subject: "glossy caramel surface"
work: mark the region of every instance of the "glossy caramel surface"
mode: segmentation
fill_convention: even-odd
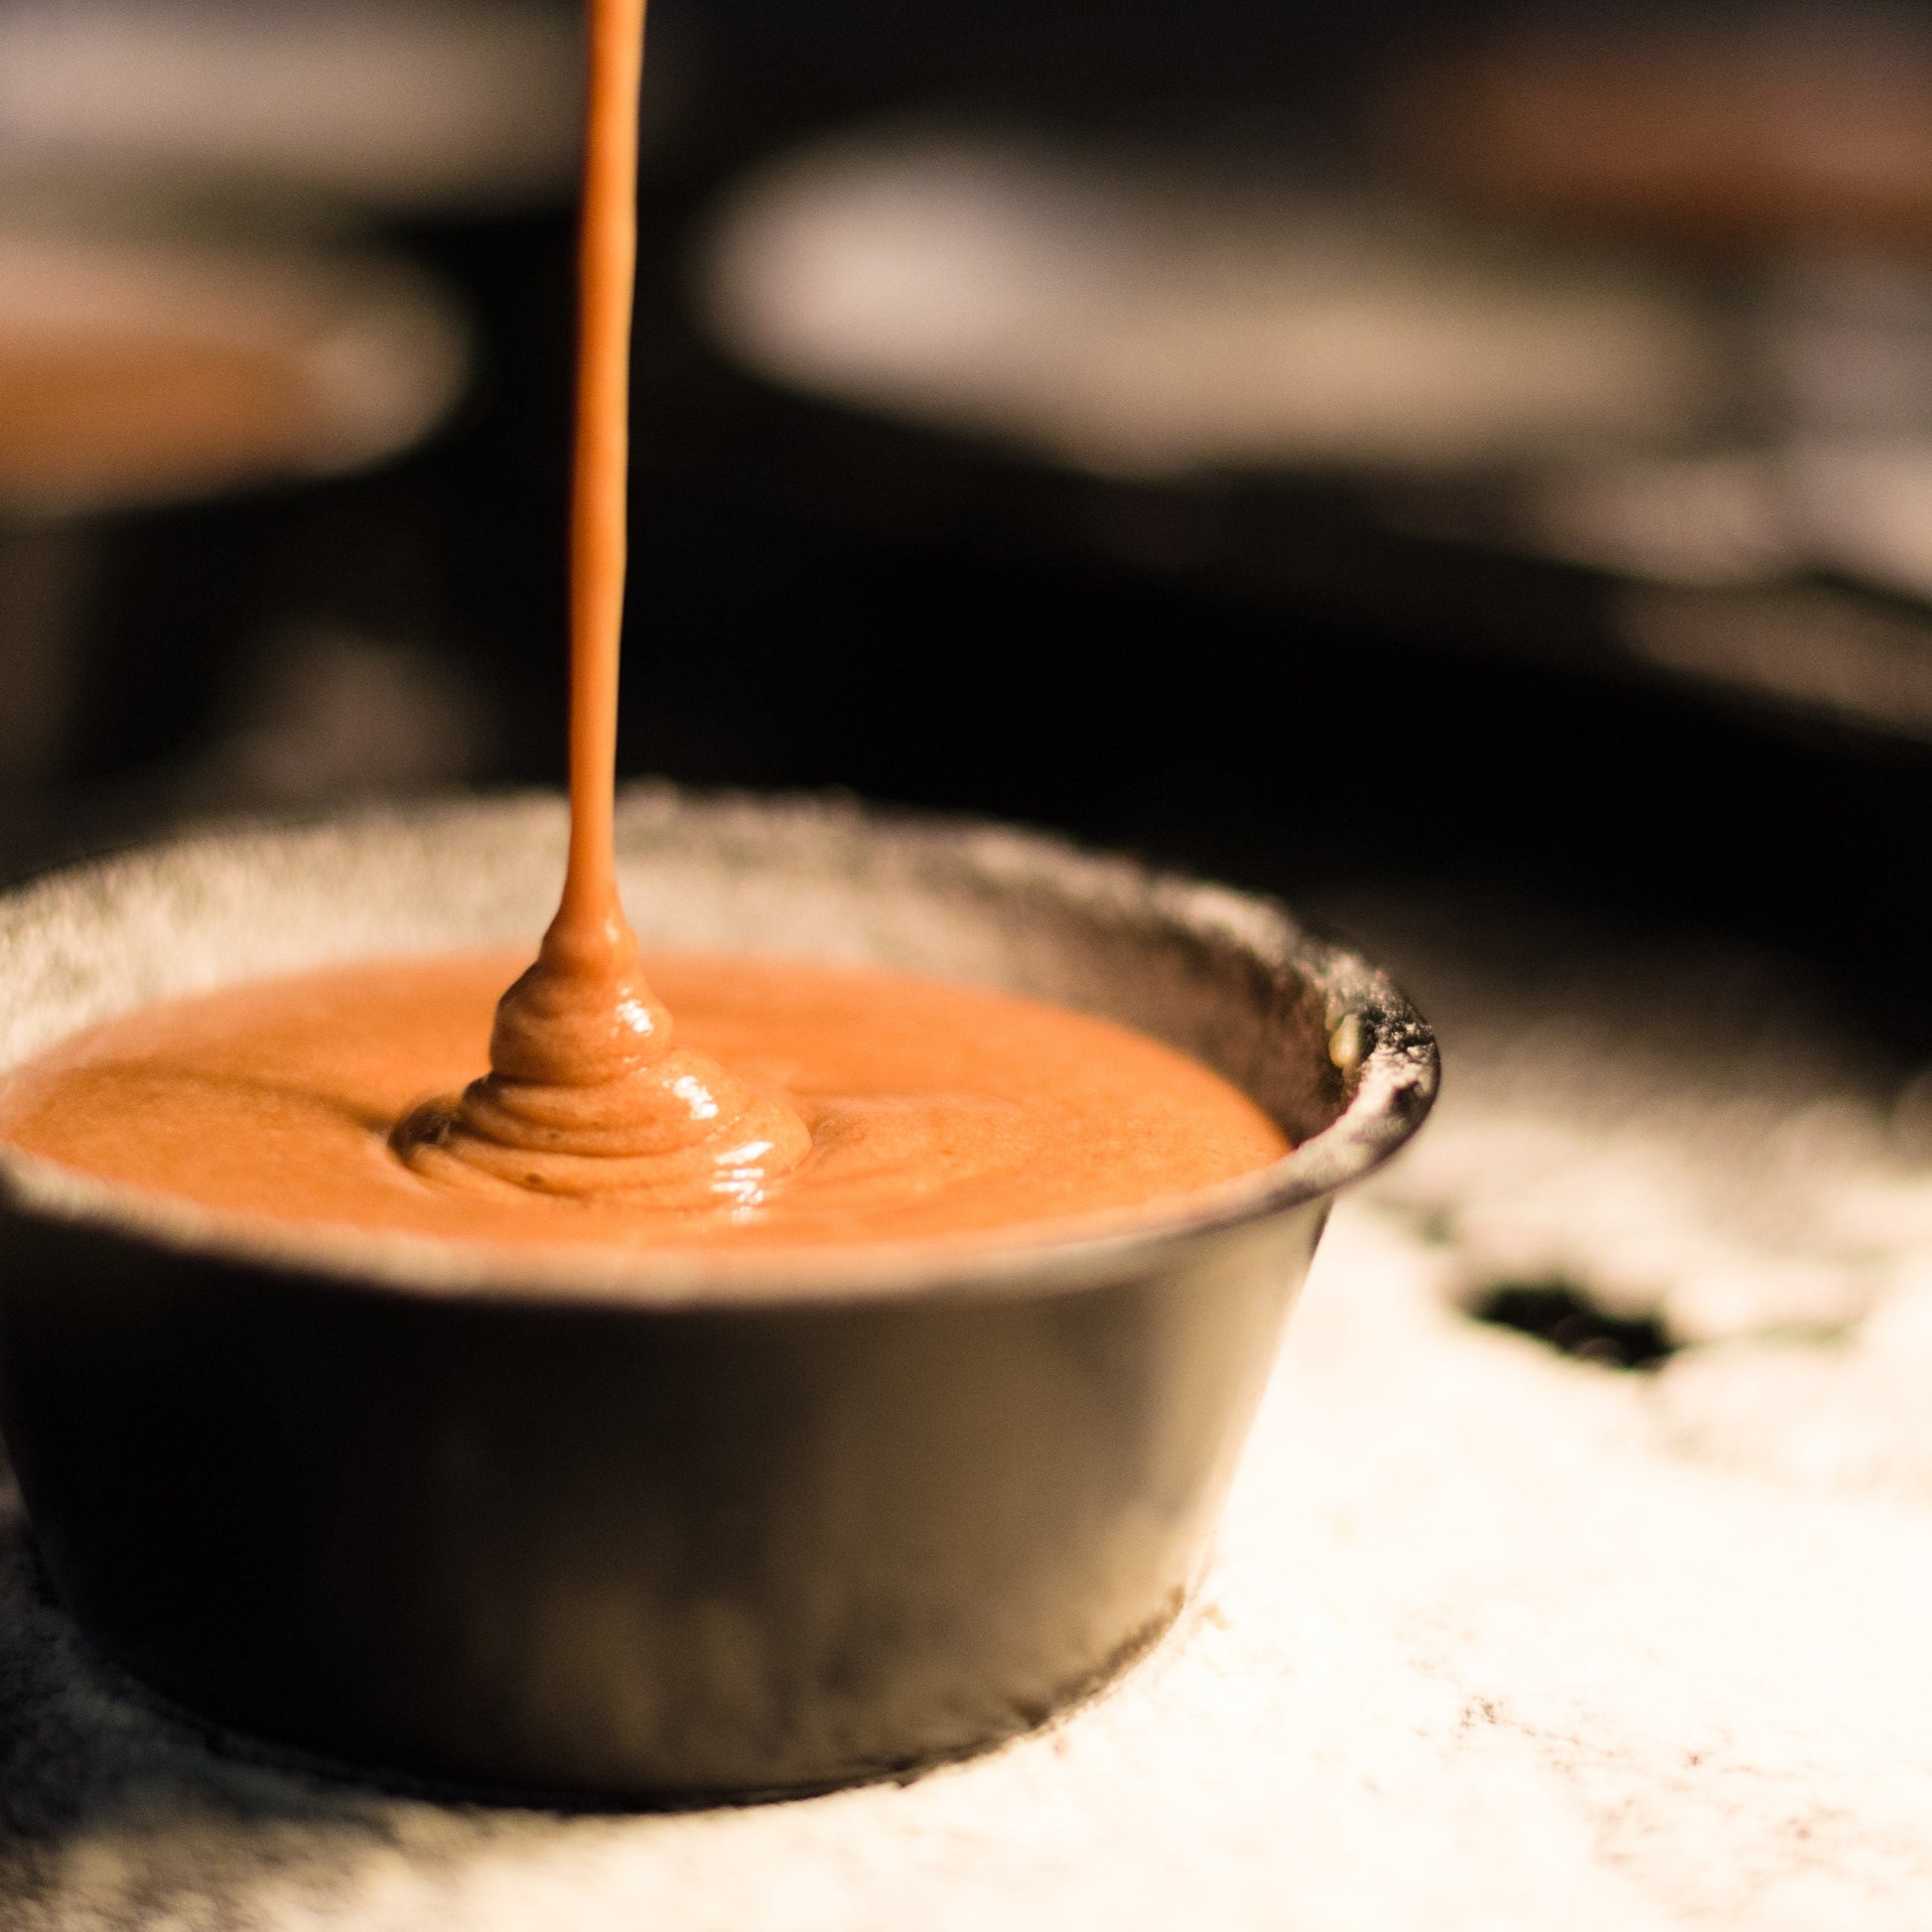
[[[1242,1093],[1188,1057],[1116,1024],[1005,993],[890,973],[775,960],[659,954],[644,963],[677,1021],[677,1044],[727,1065],[737,1085],[804,1123],[809,1144],[785,1173],[716,1168],[708,1195],[608,1176],[595,1186],[574,1185],[540,1162],[509,1175],[461,1160],[420,1172],[395,1156],[394,1130],[426,1096],[453,1087],[479,1062],[511,956],[486,953],[337,967],[148,1007],[77,1035],[0,1081],[0,1137],[67,1166],[235,1214],[525,1244],[588,1243],[633,1248],[958,1240],[1167,1202],[1266,1166],[1288,1151],[1282,1133]]]

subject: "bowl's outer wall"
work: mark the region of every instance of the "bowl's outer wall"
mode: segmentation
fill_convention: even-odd
[[[1169,1249],[1157,1267],[1068,1293],[675,1311],[395,1295],[167,1251],[117,1233],[6,1214],[0,1415],[52,1580],[93,1635],[162,1692],[227,1725],[343,1759],[489,1787],[618,1798],[811,1788],[954,1755],[1037,1723],[1159,1631],[1192,1581],[1326,1209],[1321,1202]]]

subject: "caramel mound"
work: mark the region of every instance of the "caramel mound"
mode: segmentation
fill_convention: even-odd
[[[489,1048],[491,1071],[460,1092],[417,1107],[397,1126],[392,1145],[417,1173],[444,1181],[478,1180],[574,1196],[632,1195],[666,1207],[699,1207],[722,1200],[746,1207],[763,1198],[770,1179],[794,1168],[811,1149],[811,1135],[796,1113],[776,1096],[757,1090],[702,1051],[673,1045],[673,1022],[642,976],[634,937],[615,919],[589,945],[560,921],[547,935],[539,958],[510,988],[497,1007]]]

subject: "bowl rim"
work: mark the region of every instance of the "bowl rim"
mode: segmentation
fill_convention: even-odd
[[[620,793],[620,838],[626,813],[737,812],[756,822],[836,819],[872,835],[912,837],[965,856],[990,850],[1000,871],[1020,866],[1078,905],[1131,889],[1138,903],[1183,927],[1229,939],[1272,973],[1295,972],[1324,1001],[1329,1058],[1349,1086],[1337,1117],[1267,1168],[1187,1194],[957,1240],[719,1250],[504,1243],[243,1216],[94,1175],[0,1142],[0,1212],[377,1297],[670,1310],[871,1305],[1055,1293],[1165,1270],[1204,1243],[1257,1230],[1363,1177],[1398,1152],[1424,1123],[1440,1087],[1439,1049],[1430,1026],[1390,978],[1349,946],[1314,934],[1280,901],[1033,831],[971,817],[858,804],[845,794],[748,793],[643,783]],[[335,827],[420,836],[425,828],[560,796],[551,792],[481,793],[323,812],[227,818],[68,867],[0,894],[0,915],[28,913],[41,896],[86,886],[96,897],[176,852],[287,839]]]

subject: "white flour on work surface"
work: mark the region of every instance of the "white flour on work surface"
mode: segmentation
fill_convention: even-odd
[[[1533,946],[1493,949],[1478,976],[1410,937],[1407,968],[1442,1025],[1451,1072],[1439,1117],[1411,1157],[1336,1213],[1231,1501],[1211,1581],[1170,1641],[1108,1696],[1047,1732],[913,1783],[742,1811],[576,1819],[398,1800],[219,1757],[99,1679],[34,1587],[15,1518],[0,1524],[0,1922],[12,1932],[977,1932],[1283,1928],[1283,1932],[1636,1932],[1679,1927],[1919,1932],[1932,1918],[1932,1092],[1886,1081],[1756,968],[1711,959],[1611,960],[1564,974]],[[1657,1372],[1631,1373],[1581,1362],[1461,1311],[1496,1284],[1563,1281],[1621,1312],[1658,1313],[1681,1348]]]

